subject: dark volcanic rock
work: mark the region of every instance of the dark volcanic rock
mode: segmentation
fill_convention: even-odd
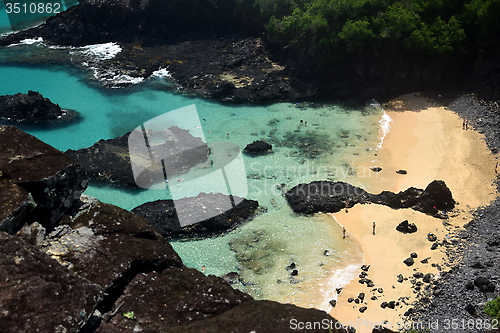
[[[172,266],[177,267],[182,266],[182,262],[171,246],[163,237],[147,224],[143,218],[118,207],[96,201],[80,212],[70,225],[72,232],[67,233],[63,231],[59,233],[63,239],[60,243],[65,244],[62,248],[55,245],[57,251],[47,251],[59,257],[61,261],[67,261],[73,271],[89,280],[98,284],[105,288],[111,288],[117,276],[125,276],[130,271],[140,266],[147,267],[151,270],[161,270]],[[87,235],[82,243],[75,233]]]
[[[170,177],[181,175],[199,163],[207,161],[209,152],[207,145],[202,142],[200,138],[194,137],[186,130],[174,126],[160,132],[147,131],[148,139],[156,144],[151,144],[151,151],[141,151],[142,145],[130,151],[147,167],[139,176],[142,183],[151,185],[165,180],[162,172],[157,171],[163,167],[161,161],[165,161],[165,173]],[[137,188],[131,164],[129,150],[129,132],[122,137],[106,140],[100,140],[91,147],[78,150],[67,150],[66,154],[81,164],[92,182],[99,183],[113,184],[130,187]],[[157,163],[151,164],[150,152]]]
[[[161,234],[165,237],[170,237],[176,235],[186,235],[214,233],[226,231],[253,217],[258,205],[257,201],[236,197],[232,197],[236,206],[228,210],[227,202],[231,208],[229,196],[218,193],[201,193],[196,197],[191,197],[180,199],[175,201],[171,200],[159,200],[152,202],[148,202],[136,207],[131,212],[143,216],[147,222]],[[181,209],[189,212],[192,219],[200,222],[191,225],[181,226],[176,210]]]
[[[13,180],[2,178],[0,174],[0,230],[12,234],[20,228],[24,224],[29,213],[33,210],[36,205],[31,195],[21,187],[15,184]]]
[[[417,231],[417,226],[413,223],[409,223],[408,220],[406,220],[402,222],[396,227],[397,232],[398,231],[404,233],[413,233]]]
[[[395,209],[404,208],[411,208],[436,217],[443,217],[439,214],[439,210],[453,210],[455,202],[452,198],[451,192],[443,181],[434,181],[429,184],[425,190],[417,189],[413,187],[396,194],[388,191],[384,191],[376,195],[368,193],[362,189],[343,182],[314,181],[308,184],[299,184],[286,192],[286,198],[289,204],[296,213],[301,213],[312,214],[320,211],[335,213],[345,208],[347,202],[349,208],[358,203],[371,203],[382,204]]]
[[[119,82],[111,77],[124,74],[134,77],[147,77],[160,68],[167,68],[174,81],[188,91],[212,98],[235,102],[268,102],[274,100],[293,100],[310,96],[319,91],[311,83],[289,77],[292,71],[271,61],[272,57],[266,50],[262,37],[263,25],[259,22],[252,22],[255,17],[233,1],[219,0],[196,3],[185,1],[161,2],[117,0],[99,0],[90,2],[83,1],[58,15],[50,18],[43,25],[0,39],[0,45],[10,45],[26,38],[43,37],[44,43],[62,45],[81,46],[109,42],[118,42],[123,50],[113,58],[103,61],[93,67],[98,75],[106,78],[100,82],[106,85],[120,86]]]
[[[141,40],[147,45],[177,43],[181,41],[214,37],[221,37],[231,33],[244,32],[252,26],[244,13],[237,8],[231,1],[217,1],[195,4],[189,1],[151,3],[144,0],[132,2],[120,0],[100,0],[92,3],[82,2],[55,17],[50,17],[45,24],[6,39],[5,43],[16,41],[30,36],[42,36],[44,40],[53,44],[79,46],[114,41],[128,41]],[[185,13],[178,16],[174,13]]]
[[[36,220],[48,228],[52,227],[87,187],[88,181],[82,167],[65,154],[13,126],[0,126],[0,171],[18,185],[22,187],[31,194],[37,205],[32,214]]]
[[[414,259],[410,257],[406,259],[403,262],[408,266],[412,266],[414,263]]]
[[[347,183],[341,182],[315,181],[308,184],[299,184],[286,192],[286,198],[295,213],[301,213],[312,214],[321,211],[335,213],[345,208],[345,202],[348,202],[350,207],[359,202],[363,203],[367,202],[368,193],[361,188],[353,186]]]
[[[448,211],[454,208],[455,204],[451,192],[443,181],[439,180],[434,180],[423,190],[412,187],[397,194],[391,193],[393,192],[384,191],[378,195],[372,196],[372,202],[383,204],[393,208],[411,208],[429,215],[440,217],[438,214],[439,211]]]
[[[146,274],[139,274],[128,284],[116,304],[123,304],[120,309],[120,313],[134,312],[136,320],[131,320],[121,315],[116,315],[108,322],[104,322],[96,332],[108,332],[110,326],[133,330],[136,325],[150,329],[166,329],[178,326],[183,326],[217,316],[244,302],[253,300],[249,295],[234,289],[222,279],[212,275],[207,277],[197,270],[183,267],[179,268],[169,268],[161,273],[153,272]]]
[[[69,121],[79,117],[79,115],[76,111],[72,110],[63,109],[57,104],[52,103],[48,98],[44,98],[40,93],[31,90],[26,94],[19,93],[14,95],[8,95],[0,96],[0,119],[10,121],[21,123],[60,123]]]
[[[412,208],[427,214],[431,215],[435,214],[436,210],[449,211],[455,207],[455,202],[449,189],[446,185],[444,181],[438,180],[434,180],[428,185],[420,197],[416,205]]]
[[[471,316],[476,317],[477,313],[475,307],[471,304],[470,303],[466,305],[465,309]]]
[[[247,145],[243,151],[247,154],[253,156],[264,155],[270,153],[272,153],[272,145],[269,144],[263,141],[257,140],[252,143]]]
[[[479,277],[474,280],[474,285],[476,285],[481,291],[486,292],[494,292],[496,288],[495,284],[491,282],[488,278],[484,277]]]
[[[375,172],[379,172],[383,170],[382,169],[381,167],[372,167],[374,168],[371,168],[369,169]]]
[[[240,277],[239,273],[235,272],[230,272],[221,276],[222,278],[223,279],[230,284],[235,284],[240,282]]]
[[[75,218],[67,225],[60,225],[46,238],[44,250],[50,255],[78,275],[102,287],[106,296],[98,306],[98,310],[102,313],[108,312],[127,284],[139,273],[155,271],[160,272],[170,267],[179,267],[183,266],[181,259],[166,240],[152,228],[148,224],[143,218],[115,206],[104,204],[94,199],[82,207]]]
[[[227,332],[229,327],[231,331],[238,332],[261,332],[288,333],[293,331],[294,323],[319,322],[326,321],[333,326],[331,333],[343,333],[347,332],[342,328],[338,329],[334,328],[343,326],[323,311],[312,309],[305,309],[289,304],[281,304],[270,301],[258,301],[252,300],[244,302],[237,306],[215,317],[200,321],[196,321],[188,325],[180,327],[174,327],[163,332],[174,333],[197,332],[216,333]]]
[[[102,290],[99,286],[79,277],[36,248],[23,242],[17,237],[0,232],[0,285],[1,289],[0,298],[1,309],[0,320],[2,332],[8,333],[27,332],[76,332],[87,321],[102,297]]]
[[[423,278],[423,282],[428,283],[430,283],[432,281],[433,275],[432,273],[428,273],[426,274],[425,274]]]
[[[405,170],[400,169],[402,170],[397,170],[396,173],[404,175],[408,174],[407,173],[407,171]]]

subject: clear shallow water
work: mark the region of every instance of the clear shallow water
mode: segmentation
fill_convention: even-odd
[[[172,242],[187,266],[200,269],[206,265],[206,274],[220,275],[233,271],[240,273],[245,284],[236,285],[256,297],[309,306],[322,307],[333,297],[333,291],[355,276],[363,257],[359,245],[353,240],[341,240],[341,227],[325,214],[304,217],[293,213],[277,186],[292,187],[298,184],[322,179],[345,180],[362,187],[364,179],[352,171],[357,159],[366,156],[368,149],[375,148],[379,142],[379,122],[384,111],[375,106],[354,110],[334,104],[309,105],[282,103],[263,106],[225,105],[197,98],[187,97],[169,90],[156,90],[163,85],[159,80],[147,80],[140,85],[123,89],[105,89],[87,82],[88,74],[63,67],[16,66],[6,63],[0,64],[0,95],[22,93],[32,90],[38,91],[62,107],[77,110],[83,117],[82,121],[63,127],[40,128],[33,126],[19,126],[24,130],[62,151],[87,147],[99,140],[122,135],[148,120],[169,111],[195,104],[199,115],[207,142],[233,142],[243,149],[247,144],[259,139],[265,140],[273,145],[274,154],[253,158],[244,156],[249,191],[248,198],[256,200],[267,210],[240,228],[220,237],[188,242]],[[85,193],[128,210],[147,201],[169,198],[164,190],[134,191],[108,187],[91,186]],[[285,268],[292,263],[296,264],[299,274],[292,278]],[[36,54],[38,46],[32,46],[31,51]],[[323,255],[328,248],[330,256]]]

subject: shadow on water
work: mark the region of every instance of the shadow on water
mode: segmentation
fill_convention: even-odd
[[[111,113],[107,114],[107,118],[111,120],[113,124],[110,129],[113,137],[118,137],[124,135],[129,132],[134,130],[138,125],[143,123],[155,117],[158,114],[141,107],[134,106],[133,109],[129,108],[125,109],[113,109]]]

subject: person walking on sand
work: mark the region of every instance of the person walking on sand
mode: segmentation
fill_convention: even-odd
[[[346,229],[347,228],[343,227],[343,239],[347,238],[346,237]]]
[[[466,121],[464,118],[463,123],[463,130],[467,129],[466,128]]]
[[[345,212],[348,213],[348,209],[349,203],[347,199],[345,202]]]
[[[376,223],[374,222],[373,221],[372,230],[373,235],[375,235],[375,233]]]

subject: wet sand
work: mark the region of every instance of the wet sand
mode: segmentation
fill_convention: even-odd
[[[380,205],[357,205],[348,211],[331,214],[331,218],[347,228],[347,236],[355,238],[361,245],[365,253],[364,263],[370,266],[367,278],[373,281],[374,287],[370,288],[358,282],[358,277],[345,286],[337,298],[337,306],[329,313],[342,323],[355,327],[358,332],[371,332],[374,325],[385,323],[386,327],[396,328],[404,322],[404,312],[412,305],[405,305],[415,301],[416,295],[409,280],[398,283],[398,273],[408,278],[416,272],[431,273],[439,278],[439,270],[431,264],[438,264],[443,270],[447,270],[443,248],[430,250],[432,243],[425,238],[430,231],[441,241],[455,229],[460,228],[470,220],[470,211],[493,200],[497,195],[492,183],[496,176],[495,171],[496,157],[488,150],[481,134],[472,130],[462,130],[463,121],[454,113],[422,97],[418,93],[401,96],[383,107],[392,119],[391,128],[380,148],[364,161],[358,161],[359,166],[367,168],[377,166],[383,169],[378,173],[372,173],[370,178],[350,181],[356,185],[362,184],[370,193],[378,193],[384,190],[399,192],[412,186],[424,189],[432,180],[444,180],[458,203],[444,226],[443,221],[409,209],[394,210]],[[404,220],[417,224],[418,232],[411,234],[402,234],[394,228]],[[413,266],[407,267],[403,262],[413,251],[418,255]],[[356,298],[360,293],[365,293],[364,304],[348,303],[348,297]],[[380,303],[385,302],[400,301],[396,309],[382,309]],[[409,173],[402,175],[395,173],[402,168]],[[372,224],[376,221],[376,233],[372,235]],[[358,310],[363,306],[368,307],[363,314]],[[428,263],[420,263],[424,258],[428,258]]]

